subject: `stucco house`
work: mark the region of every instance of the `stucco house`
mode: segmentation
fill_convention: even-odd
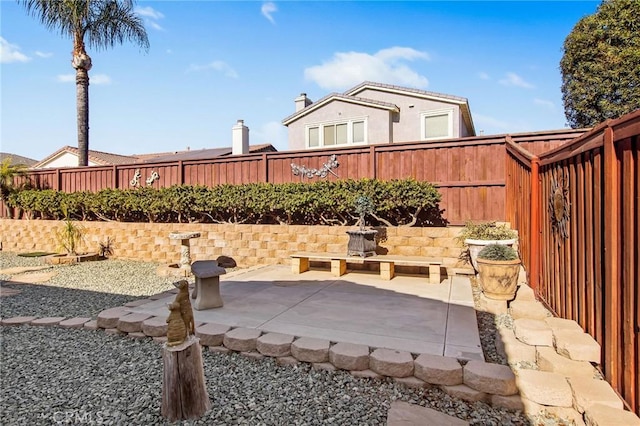
[[[42,160],[31,166],[32,169],[56,168],[77,167],[79,154],[78,148],[70,146],[64,146]],[[88,157],[88,166],[103,166],[128,164],[136,162],[137,158],[133,156],[128,156],[98,151],[93,150],[89,150]]]
[[[366,81],[342,93],[332,93],[313,103],[304,93],[295,99],[296,112],[281,121],[288,129],[289,149],[295,150],[319,148],[357,144],[382,144],[412,141],[431,141],[472,136],[476,135],[468,102],[466,98],[411,88]]]

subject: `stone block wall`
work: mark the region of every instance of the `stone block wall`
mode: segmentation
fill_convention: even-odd
[[[110,240],[114,258],[118,258],[165,263],[178,263],[180,256],[180,241],[170,240],[168,236],[172,232],[201,232],[201,238],[191,240],[191,260],[210,260],[222,255],[233,257],[239,266],[246,267],[261,264],[287,264],[291,253],[302,251],[315,252],[345,252],[348,241],[347,231],[355,228],[344,226],[267,225],[230,224],[165,224],[109,222],[78,222],[85,233],[81,251],[98,251],[100,243]],[[455,239],[462,227],[438,227],[428,228],[406,227],[379,228],[382,237],[378,247],[387,254],[420,256],[442,258],[446,266],[456,265],[462,248],[457,245]],[[0,219],[0,239],[3,250],[13,252],[45,251],[56,252],[59,248],[54,234],[62,225],[62,221]]]

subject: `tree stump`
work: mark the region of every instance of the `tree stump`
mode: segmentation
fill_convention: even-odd
[[[197,419],[201,417],[210,409],[211,405],[206,387],[203,366],[201,347],[197,337],[191,335],[181,344],[171,347],[163,344],[163,363],[164,367],[163,380],[161,413],[163,417],[170,421],[193,419]]]

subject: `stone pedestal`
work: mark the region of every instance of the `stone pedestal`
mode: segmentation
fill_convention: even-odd
[[[202,235],[198,232],[173,232],[169,234],[169,238],[176,240],[181,240],[181,256],[179,265],[181,269],[190,269],[191,260],[190,253],[190,239],[198,238]]]
[[[216,261],[195,261],[191,266],[191,271],[196,278],[195,286],[191,297],[195,299],[193,306],[195,310],[201,310],[222,307],[223,303],[219,290],[219,276],[226,273],[225,269],[219,266]]]

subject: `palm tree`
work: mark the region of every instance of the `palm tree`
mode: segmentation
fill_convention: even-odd
[[[133,0],[19,0],[25,7],[28,13],[41,21],[47,29],[59,31],[61,35],[73,38],[72,65],[76,71],[77,123],[79,157],[78,166],[88,166],[89,136],[89,104],[88,93],[89,79],[88,72],[92,66],[92,61],[85,49],[85,37],[91,47],[97,49],[112,47],[116,44],[122,44],[125,40],[135,42],[147,51],[149,47],[148,37],[142,21],[135,13]]]

